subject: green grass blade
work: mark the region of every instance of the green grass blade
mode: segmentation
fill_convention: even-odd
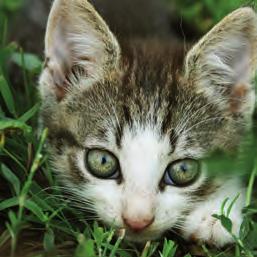
[[[0,248],[7,242],[10,240],[10,234],[8,230],[5,230],[0,236]]]
[[[19,66],[30,72],[36,72],[36,73],[40,71],[42,66],[42,64],[41,60],[37,56],[33,54],[26,53],[20,52],[22,53],[13,53],[12,58],[11,58],[13,62],[17,64]]]
[[[28,121],[38,112],[40,108],[40,104],[39,103],[35,105],[29,110],[18,119],[20,122],[24,122],[24,123]]]
[[[25,208],[29,210],[43,223],[47,221],[47,217],[41,209],[36,203],[31,200],[26,200],[24,206]]]
[[[2,164],[1,167],[1,172],[4,178],[9,182],[10,182],[10,183],[14,190],[17,196],[19,195],[21,186],[20,184],[20,180],[19,179],[6,165]]]
[[[248,184],[246,195],[246,206],[249,206],[251,203],[253,190],[255,178],[257,174],[257,157],[254,164],[255,164],[255,165],[251,173],[250,178]]]
[[[43,243],[45,251],[50,252],[54,250],[55,248],[55,237],[54,233],[52,229],[48,228],[45,233],[44,236]]]
[[[5,118],[4,118],[0,120],[0,130],[15,130],[19,129],[23,131],[26,135],[27,134],[31,133],[32,129],[31,127],[25,124],[25,123],[18,120],[11,119]]]
[[[12,197],[14,198],[10,198],[1,202],[0,205],[0,211],[2,211],[11,207],[17,206],[19,204],[19,200],[18,197]]]
[[[229,206],[227,210],[227,213],[226,215],[228,218],[234,205],[238,199],[240,195],[241,194],[237,194],[236,196],[232,201]]]
[[[4,75],[0,75],[0,92],[9,111],[12,114],[16,117],[17,116],[16,113],[14,99],[11,91],[9,86],[7,82],[3,76]]]

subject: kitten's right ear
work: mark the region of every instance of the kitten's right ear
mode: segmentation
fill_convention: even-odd
[[[40,83],[41,94],[43,98],[47,96],[55,97],[59,102],[65,97],[66,93],[70,91],[73,83],[80,87],[84,87],[89,86],[96,81],[103,79],[107,72],[110,72],[118,66],[119,61],[120,49],[117,41],[103,20],[87,0],[55,0],[52,7],[48,21],[45,42],[45,49],[46,61],[44,70],[41,76]]]
[[[239,113],[243,114],[252,112],[254,105],[254,95],[252,81],[255,75],[257,64],[257,15],[251,8],[245,7],[237,10],[228,15],[198,42],[189,52],[186,59],[185,70],[185,76],[188,83],[196,88],[199,93],[204,93],[212,101],[219,102],[220,106],[227,108],[231,112],[235,114]]]

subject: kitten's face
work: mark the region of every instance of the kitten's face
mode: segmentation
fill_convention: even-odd
[[[251,72],[248,65],[241,67],[243,75],[234,74],[231,69],[240,67],[242,58],[248,63],[250,59],[251,43],[245,34],[245,44],[235,44],[237,54],[228,60],[225,55],[230,49],[224,49],[223,39],[227,44],[230,39],[224,31],[221,37],[221,42],[216,42],[215,53],[212,44],[206,46],[202,41],[189,53],[185,64],[182,56],[172,51],[157,51],[153,44],[150,48],[133,46],[129,55],[123,50],[121,55],[117,42],[105,24],[86,1],[78,1],[78,4],[60,0],[55,2],[49,21],[46,46],[48,62],[41,78],[41,92],[44,99],[42,117],[50,135],[49,142],[54,166],[63,182],[80,200],[83,207],[94,211],[103,222],[116,228],[127,228],[127,239],[135,241],[144,241],[158,237],[167,230],[183,226],[183,220],[195,203],[212,193],[217,185],[217,180],[209,179],[200,160],[216,149],[228,151],[235,149],[238,143],[233,139],[240,138],[252,111],[252,95],[249,76]],[[85,29],[77,27],[83,20]],[[63,27],[68,21],[71,28]],[[245,33],[242,25],[238,32]],[[74,18],[73,12],[80,14]],[[227,83],[229,89],[223,89]],[[246,50],[245,56],[241,51]],[[212,37],[208,35],[210,42]]]
[[[156,81],[158,90],[151,90],[145,81],[141,81],[140,85],[125,84],[97,85],[93,88],[86,91],[79,96],[77,95],[60,105],[58,112],[60,119],[55,121],[57,126],[50,129],[50,141],[54,166],[64,180],[66,186],[76,191],[83,204],[88,202],[102,221],[111,226],[119,228],[126,227],[128,238],[132,240],[148,240],[156,237],[168,229],[180,226],[180,222],[195,200],[200,200],[197,196],[199,191],[203,191],[205,176],[199,160],[210,150],[214,147],[216,141],[224,145],[222,132],[223,115],[212,105],[207,103],[205,97],[189,95],[181,84],[181,89],[177,89],[173,81]],[[191,164],[192,170],[184,170],[189,174],[189,178],[178,175],[178,185],[171,176],[173,168],[183,173],[183,164],[188,169]],[[171,90],[175,90],[179,99],[175,99],[169,95]],[[142,230],[134,227],[146,225],[151,222],[150,226]],[[190,105],[188,101],[195,101],[195,106]],[[133,222],[139,222],[134,226],[128,226]],[[134,91],[129,95],[129,89]],[[210,110],[217,115],[210,114]],[[109,165],[109,170],[104,168]]]

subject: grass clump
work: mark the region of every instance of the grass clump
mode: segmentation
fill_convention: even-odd
[[[189,26],[195,28],[195,32],[197,32],[201,35],[205,33],[225,16],[234,10],[243,6],[251,6],[256,9],[257,0],[225,0],[227,1],[219,0],[197,0],[199,1],[186,0],[182,1],[178,0],[173,1],[171,0],[166,0],[170,6],[174,9],[179,12],[183,21],[184,22],[191,25]]]
[[[247,160],[256,158],[256,148],[252,147],[244,150],[246,158],[244,164],[250,172],[246,177],[248,181],[248,186],[244,221],[242,225],[239,238],[232,234],[236,242],[235,246],[224,250],[210,250],[205,244],[193,249],[184,242],[177,238],[173,241],[167,238],[159,242],[148,242],[143,246],[137,246],[124,242],[124,230],[117,235],[116,231],[103,227],[80,210],[71,207],[70,201],[76,200],[71,196],[66,198],[62,189],[54,177],[49,164],[48,155],[44,147],[47,136],[47,129],[37,130],[38,113],[40,108],[40,101],[37,96],[36,81],[42,67],[40,58],[32,54],[26,53],[16,44],[12,43],[6,46],[6,36],[7,24],[2,29],[2,37],[0,51],[0,257],[12,256],[29,257],[57,256],[92,257],[96,256],[111,257],[119,256],[124,257],[148,257],[152,256],[167,257],[173,257],[177,256],[184,257],[196,256],[221,257],[252,257],[257,256],[257,223],[255,218],[257,213],[256,197],[254,197],[254,183],[257,171],[257,162],[253,163]],[[231,234],[232,225],[229,215],[234,203],[236,199],[225,199],[220,211],[215,216]],[[213,165],[213,170],[217,170],[217,167],[226,167],[227,163],[212,162],[208,165]],[[252,139],[253,145],[256,146],[256,142]]]
[[[77,209],[71,208],[69,202],[69,197],[63,196],[62,189],[57,183],[49,165],[48,156],[44,148],[47,135],[47,129],[37,130],[38,113],[40,108],[40,101],[37,96],[36,81],[43,64],[38,57],[31,54],[24,53],[15,43],[0,47],[0,54],[0,164],[0,256],[4,257],[11,256],[70,256],[78,257],[101,256],[120,256],[125,257],[140,256],[149,257],[158,252],[158,243],[149,243],[142,249],[123,244],[124,232],[117,236],[113,230],[108,230],[94,222],[87,222],[88,218],[84,213]],[[174,242],[166,240],[160,256],[173,256],[176,250]],[[12,78],[13,72],[21,79],[17,82]]]

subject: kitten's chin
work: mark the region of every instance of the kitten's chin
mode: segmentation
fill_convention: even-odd
[[[128,231],[126,231],[125,236],[125,240],[136,243],[146,243],[144,242],[155,240],[161,237],[162,233],[158,233],[144,232],[135,233]]]

